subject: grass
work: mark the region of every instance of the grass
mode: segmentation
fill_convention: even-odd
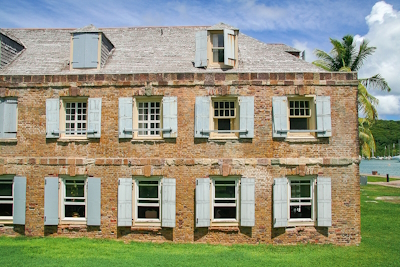
[[[161,244],[132,242],[128,244],[113,240],[79,238],[75,239],[61,238],[52,238],[0,237],[0,266],[121,266],[314,266],[400,266],[400,232],[398,228],[400,209],[400,205],[376,200],[376,196],[400,196],[400,189],[373,185],[361,186],[362,243],[358,246],[310,245],[283,246],[261,245],[234,245],[230,246],[199,244],[181,244],[165,243]]]
[[[387,180],[386,176],[382,177],[376,176],[367,176],[368,182],[386,182]],[[398,178],[393,178],[389,177],[389,181],[395,181],[400,179]]]

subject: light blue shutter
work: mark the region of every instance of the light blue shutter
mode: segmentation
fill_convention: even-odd
[[[77,33],[73,34],[73,58],[72,67],[75,68],[84,68],[85,66],[85,42],[86,38],[85,33]]]
[[[58,138],[59,136],[59,132],[58,134],[60,122],[59,121],[59,100],[58,98],[56,99],[46,99],[46,138]],[[53,131],[55,131],[58,133],[53,133]]]
[[[166,138],[176,138],[177,136],[178,127],[177,122],[177,97],[164,97],[163,100],[163,129],[167,129],[171,128],[173,130],[170,132],[163,132],[163,137]]]
[[[95,178],[89,177],[87,181],[88,184],[87,189],[87,221],[87,225],[92,226],[100,226],[101,220],[101,179],[99,178]]]
[[[58,217],[59,199],[58,192],[59,194],[58,186],[59,182],[58,177],[46,177],[45,180],[44,204],[44,225],[58,225],[59,218]]]
[[[195,67],[207,67],[207,31],[198,31],[200,32],[196,32],[196,42],[195,61]]]
[[[245,178],[241,179],[241,189],[240,209],[241,217],[240,222],[241,226],[244,226],[251,227],[255,226],[255,179],[253,178]]]
[[[329,177],[318,177],[317,180],[317,215],[318,213],[317,220],[317,225],[321,227],[328,227],[332,226],[331,203],[331,178]]]
[[[88,121],[88,130],[94,130],[98,132],[90,134],[89,133],[86,135],[90,138],[100,138],[101,136],[101,112],[102,98],[89,98],[88,101],[88,114],[89,112]]]
[[[318,133],[317,137],[331,137],[332,135],[331,122],[331,113],[330,96],[317,96],[316,99],[316,106],[317,126],[317,130],[321,130],[326,132],[323,133]]]
[[[4,138],[4,126],[6,119],[4,116],[4,111],[5,99],[0,98],[0,123],[1,121],[0,128],[0,138]],[[0,41],[0,45],[1,47],[1,43]]]
[[[126,98],[119,98],[119,138],[131,138],[133,137],[132,133],[133,125],[133,120],[132,97],[128,97]],[[129,129],[130,131],[125,132],[124,129]]]
[[[195,138],[206,138],[210,137],[208,132],[206,133],[200,131],[204,130],[209,130],[210,128],[210,97],[206,96],[198,96],[196,97],[195,106]]]
[[[235,55],[235,35],[233,30],[225,29],[224,30],[224,64],[230,66],[235,66],[235,60],[236,62]]]
[[[97,33],[86,33],[85,46],[85,68],[97,68],[99,55],[98,54],[99,34]]]
[[[288,182],[287,178],[275,178],[274,180],[273,191],[273,213],[274,217],[273,226],[274,228],[283,227],[287,227],[288,225]]]
[[[162,208],[161,206],[162,212],[162,227],[175,227],[175,223],[176,219],[175,220],[176,208],[176,180],[172,178],[163,178],[162,181]]]
[[[119,178],[118,183],[118,220],[117,225],[120,226],[132,226],[132,178]]]
[[[16,176],[14,178],[14,194],[13,215],[13,224],[24,225],[25,225],[26,203],[26,177]]]
[[[247,130],[247,133],[239,133],[239,137],[242,138],[254,138],[254,96],[241,96],[240,98],[239,96],[240,114],[240,130]]]
[[[210,179],[208,178],[197,178],[196,181],[196,192],[195,190],[196,198],[196,227],[209,227],[210,225]]]
[[[287,111],[288,107],[287,102],[287,97],[285,96],[275,96],[272,98],[273,114],[273,137],[285,137],[287,136],[287,132],[279,132],[278,134],[278,130],[288,130],[288,120]]]
[[[3,103],[4,107],[4,124],[3,129],[4,131],[3,138],[16,138],[17,126],[17,99],[5,99],[5,102]]]

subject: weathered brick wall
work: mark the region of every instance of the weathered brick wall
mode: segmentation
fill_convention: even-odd
[[[183,73],[100,75],[33,76],[0,76],[0,97],[18,96],[18,143],[0,143],[0,174],[16,174],[27,176],[27,204],[25,229],[5,227],[0,228],[0,234],[11,234],[99,237],[144,240],[187,242],[236,243],[294,243],[305,242],[351,244],[360,243],[360,212],[358,174],[357,82],[355,73],[208,73],[204,74]],[[256,227],[195,228],[194,217],[195,195],[195,179],[211,175],[239,175],[256,178]],[[310,227],[299,227],[284,229],[272,229],[272,179],[295,174],[304,175],[311,174],[332,177],[332,227],[326,228]],[[117,227],[117,178],[147,174],[176,178],[176,225],[175,229]],[[76,175],[83,174],[102,178],[101,183],[101,227],[93,227],[66,225],[50,227],[44,226],[44,176],[60,174]],[[272,139],[272,95],[303,94],[331,95],[332,137],[320,139],[314,142],[290,142]],[[255,131],[253,140],[210,141],[194,139],[194,111],[195,97],[203,95],[251,95],[255,97]],[[145,94],[146,90],[154,95],[178,96],[178,138],[172,140],[137,142],[118,139],[118,98]],[[87,141],[65,142],[46,139],[46,99],[63,96],[102,97],[102,130],[100,140],[91,139]]]

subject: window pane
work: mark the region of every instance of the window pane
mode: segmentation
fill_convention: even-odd
[[[67,184],[66,187],[66,196],[69,197],[84,197],[84,185],[77,185],[79,184],[72,185],[74,184],[70,185]]]
[[[228,186],[219,185],[218,187],[216,184],[215,189],[215,198],[235,198],[235,187],[234,185]]]
[[[290,129],[293,130],[307,130],[308,128],[308,119],[306,118],[290,118]]]
[[[85,205],[65,205],[65,212],[64,216],[67,217],[81,218],[85,218]]]
[[[12,196],[12,185],[11,183],[9,184],[0,184],[0,196]]]
[[[139,198],[158,198],[158,185],[143,186],[139,185]]]
[[[236,207],[214,207],[214,218],[217,219],[236,219]]]
[[[13,216],[13,204],[9,203],[11,204],[0,204],[0,216]]]
[[[218,119],[218,130],[231,130],[230,125],[230,119]]]
[[[290,209],[290,218],[294,219],[297,218],[307,219],[311,219],[311,206],[291,206]]]
[[[139,206],[138,209],[138,218],[141,219],[159,219],[159,207],[143,207]]]

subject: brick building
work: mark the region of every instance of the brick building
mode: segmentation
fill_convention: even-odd
[[[286,244],[309,242],[315,243],[356,244],[360,242],[360,218],[357,105],[357,73],[329,73],[301,59],[299,50],[284,45],[263,43],[241,33],[235,28],[222,23],[211,27],[154,27],[98,29],[91,25],[80,29],[0,29],[0,235],[52,236],[79,236],[151,241],[228,243],[263,243]]]

